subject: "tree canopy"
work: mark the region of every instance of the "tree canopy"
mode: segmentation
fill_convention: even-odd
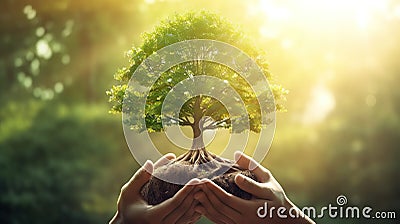
[[[163,21],[151,32],[142,34],[143,42],[139,47],[133,47],[127,54],[129,65],[118,70],[114,78],[120,83],[112,87],[107,93],[114,104],[111,111],[120,113],[123,109],[123,101],[126,96],[127,82],[131,79],[140,85],[145,85],[143,77],[132,77],[133,73],[144,60],[157,51],[172,44],[183,41],[197,39],[209,39],[227,43],[242,50],[254,60],[261,69],[263,74],[271,84],[271,88],[276,102],[269,108],[269,112],[284,109],[281,103],[285,98],[286,90],[279,85],[275,83],[269,71],[265,52],[257,47],[238,27],[219,15],[204,11],[199,12],[190,12],[182,14],[177,14]],[[166,96],[171,89],[182,80],[196,76],[207,75],[216,77],[231,85],[238,94],[245,105],[249,117],[250,131],[259,132],[261,128],[260,108],[258,104],[257,97],[248,82],[236,72],[226,66],[207,61],[195,60],[179,64],[164,72],[152,86],[146,101],[146,127],[134,127],[140,130],[159,131],[163,130],[161,112],[162,106]],[[227,109],[221,102],[210,96],[201,95],[193,97],[184,103],[180,111],[179,120],[169,119],[171,123],[177,122],[184,126],[192,126],[196,138],[199,134],[197,128],[202,117],[210,117],[212,121],[201,127],[210,129],[231,127],[231,121]],[[212,83],[204,83],[204,85],[212,85]]]
[[[399,168],[400,110],[399,73],[400,44],[399,14],[396,10],[400,1],[369,1],[362,5],[359,17],[360,4],[343,1],[307,6],[301,1],[285,1],[233,0],[227,1],[145,0],[92,0],[82,1],[60,0],[56,1],[46,0],[28,1],[2,0],[0,10],[0,27],[2,34],[0,38],[0,194],[0,223],[107,223],[115,212],[116,200],[122,186],[140,166],[133,159],[122,132],[120,118],[106,113],[110,106],[104,93],[112,84],[112,73],[120,66],[125,65],[129,70],[130,64],[119,55],[133,44],[139,49],[143,44],[140,33],[150,30],[160,20],[175,13],[204,9],[218,12],[235,24],[243,24],[241,29],[258,43],[256,47],[267,50],[269,70],[279,76],[279,82],[291,91],[290,98],[285,104],[289,113],[277,113],[277,126],[272,148],[262,164],[267,166],[285,188],[288,195],[298,206],[323,205],[334,203],[339,193],[347,196],[351,205],[370,205],[382,211],[392,211],[400,206],[398,172]],[[150,136],[162,151],[178,154],[182,152],[171,146],[163,133],[154,133]],[[362,219],[332,219],[326,217],[316,222],[327,223],[369,223]],[[335,105],[331,110],[323,110],[327,105],[327,92],[333,96]],[[43,40],[47,41],[52,53],[51,59],[43,58],[46,49]],[[208,145],[209,151],[218,152],[224,142]],[[218,140],[229,135],[228,131],[221,130]],[[249,148],[257,143],[250,137]],[[126,81],[114,82],[123,85]],[[386,223],[395,222],[389,218]],[[202,224],[211,222],[200,220]],[[320,114],[326,115],[318,119]]]

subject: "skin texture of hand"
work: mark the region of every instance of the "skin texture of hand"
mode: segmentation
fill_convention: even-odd
[[[109,223],[114,224],[172,224],[195,223],[201,216],[201,214],[197,213],[194,208],[198,205],[198,201],[194,200],[194,194],[199,190],[195,185],[199,183],[199,179],[193,179],[171,198],[155,206],[148,205],[141,196],[140,191],[144,184],[148,182],[154,169],[166,163],[170,160],[175,158],[175,154],[167,154],[159,160],[153,165],[152,161],[147,161],[122,188],[117,204],[118,205],[118,209],[115,215]]]
[[[265,168],[249,157],[239,152],[235,153],[236,163],[242,168],[252,170],[256,175],[258,182],[239,174],[235,178],[236,184],[243,190],[253,194],[252,200],[245,200],[228,193],[211,181],[207,179],[203,179],[197,187],[201,189],[193,197],[202,204],[195,207],[195,211],[205,216],[212,221],[219,224],[235,224],[250,223],[255,224],[259,223],[266,224],[270,223],[291,224],[310,224],[314,222],[303,214],[286,196],[282,188],[269,171]],[[289,214],[298,215],[295,219]],[[275,207],[274,211],[270,212],[271,207]],[[267,203],[267,212],[266,214],[265,203]],[[265,214],[265,217],[259,217],[258,212],[262,216]],[[282,209],[279,212],[278,208]]]

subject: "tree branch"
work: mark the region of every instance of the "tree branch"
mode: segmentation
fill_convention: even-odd
[[[211,130],[219,128],[222,128],[226,126],[223,125],[209,125],[206,127],[202,129],[205,130]]]
[[[194,124],[190,122],[188,117],[186,116],[182,118],[181,118],[184,122],[190,125],[192,125]]]
[[[176,119],[178,118],[169,117],[171,116],[165,116],[164,114],[165,117],[176,122],[180,125],[187,126],[191,126],[192,124],[189,120],[180,118]]]
[[[194,124],[190,122],[180,122],[179,125],[184,126],[191,126]]]
[[[173,120],[177,122],[181,122],[184,121],[180,118],[176,118],[165,115],[164,114],[165,117],[171,120]]]
[[[219,126],[223,123],[229,120],[230,119],[229,117],[224,119],[223,119],[219,121],[216,121],[210,124],[203,128],[204,130],[209,129],[215,129],[220,127],[224,127],[223,126]]]
[[[190,117],[194,115],[184,110],[181,110],[180,112],[181,116],[182,114],[187,120],[189,116]]]
[[[230,120],[230,117],[228,117],[219,121],[214,122],[216,126],[217,125],[218,125],[226,121]]]

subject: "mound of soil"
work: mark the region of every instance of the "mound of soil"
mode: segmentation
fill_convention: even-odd
[[[209,152],[207,152],[204,147],[201,149],[191,150],[165,165],[155,169],[153,175],[150,180],[142,189],[141,193],[144,199],[151,205],[156,205],[170,198],[185,185],[170,183],[163,180],[173,180],[179,183],[186,183],[194,178],[208,178],[218,185],[226,191],[234,195],[247,200],[251,199],[252,195],[240,189],[235,183],[234,179],[237,174],[242,174],[255,180],[257,180],[255,175],[251,171],[242,169],[235,164],[234,161],[228,160],[217,156]]]

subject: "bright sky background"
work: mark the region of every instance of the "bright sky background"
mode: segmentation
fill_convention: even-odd
[[[310,76],[315,76],[315,83],[307,83],[304,88],[308,90],[308,102],[303,106],[304,113],[296,118],[305,125],[322,122],[335,107],[335,94],[330,91],[329,84],[338,74],[337,67],[351,67],[358,66],[358,69],[383,70],[381,57],[386,48],[390,48],[384,42],[385,38],[393,24],[400,24],[400,5],[399,1],[381,0],[339,0],[335,1],[325,0],[284,1],[260,0],[253,4],[249,4],[246,10],[247,14],[255,18],[263,18],[258,30],[261,37],[260,39],[273,40],[280,44],[280,50],[292,55],[301,63],[305,70],[311,72]],[[369,106],[374,106],[377,98],[372,94],[368,94],[365,99],[365,103]],[[275,63],[271,63],[273,72]],[[350,72],[340,75],[352,75]]]

